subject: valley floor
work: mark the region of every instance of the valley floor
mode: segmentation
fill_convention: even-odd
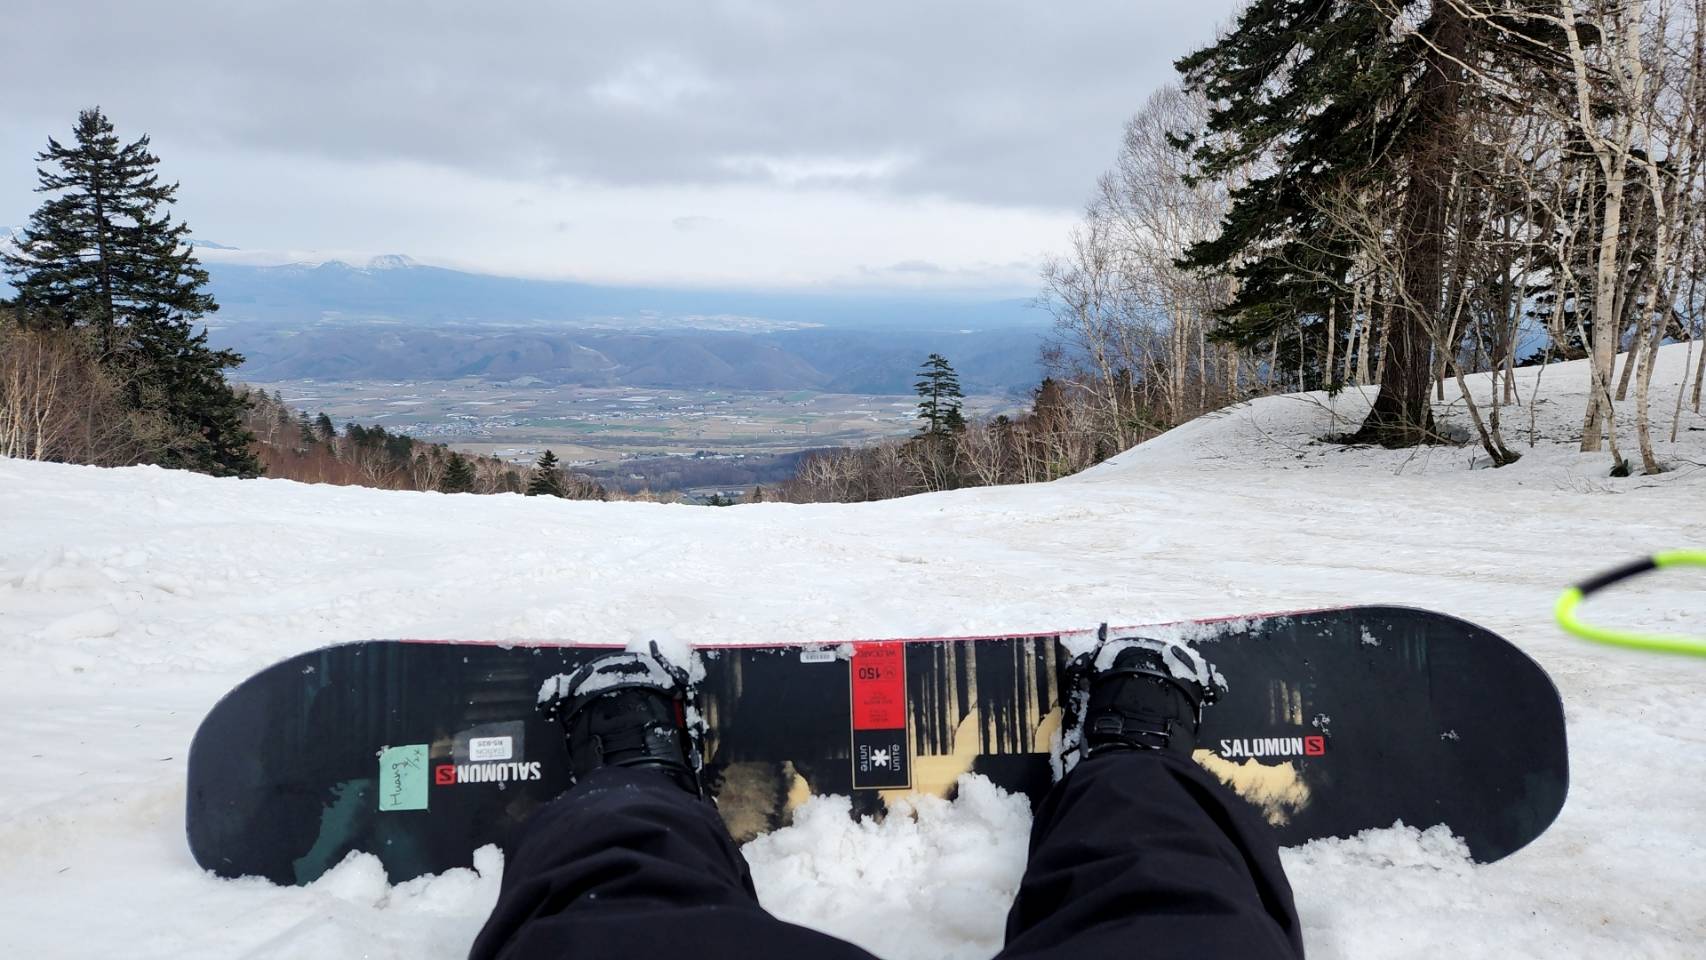
[[[1482,469],[1478,447],[1383,452],[1312,442],[1367,409],[1357,395],[1272,397],[1197,420],[1077,477],[1047,485],[979,489],[864,505],[757,504],[725,508],[406,493],[208,478],[147,468],[109,470],[0,460],[0,714],[7,774],[0,784],[0,953],[10,956],[453,958],[463,956],[496,893],[500,862],[389,887],[371,859],[356,858],[307,889],[216,879],[196,868],[182,840],[185,750],[201,716],[228,687],[272,661],[315,646],[370,637],[681,639],[722,642],[998,632],[1365,602],[1414,603],[1472,619],[1514,640],[1550,671],[1565,699],[1572,749],[1572,794],[1558,822],[1534,845],[1495,865],[1469,863],[1447,836],[1400,827],[1286,851],[1312,957],[1697,957],[1706,941],[1706,659],[1664,658],[1591,646],[1561,635],[1549,613],[1559,590],[1593,571],[1661,548],[1706,546],[1706,418],[1683,411],[1678,443],[1660,445],[1670,473],[1611,480],[1608,457],[1576,454],[1567,440],[1581,413],[1586,371],[1556,365],[1541,380],[1530,447],[1528,406],[1506,412],[1507,439],[1526,456],[1503,470]],[[992,955],[1024,857],[1025,801],[973,785],[954,803],[920,802],[916,816],[855,825],[828,799],[808,807],[797,824],[748,846],[762,898],[778,914],[856,940],[890,959]],[[1594,617],[1659,629],[1706,632],[1706,580],[1685,570],[1633,583],[1593,602]],[[1657,420],[1667,435],[1686,348],[1668,347],[1658,381]]]

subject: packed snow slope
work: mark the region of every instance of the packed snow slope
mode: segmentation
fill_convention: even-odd
[[[1559,634],[1548,610],[1563,585],[1611,564],[1661,548],[1706,545],[1706,419],[1683,410],[1677,442],[1659,445],[1671,472],[1613,480],[1608,456],[1574,453],[1587,371],[1574,364],[1523,373],[1522,406],[1505,410],[1506,439],[1526,456],[1494,471],[1475,446],[1388,452],[1315,442],[1355,422],[1367,406],[1359,395],[1270,397],[1200,419],[1068,481],[852,505],[699,507],[407,493],[209,478],[148,468],[112,470],[0,460],[0,715],[6,775],[0,781],[0,955],[26,957],[453,959],[463,955],[494,898],[502,857],[487,849],[470,868],[389,888],[371,858],[356,856],[308,889],[217,879],[195,868],[182,837],[186,748],[201,716],[232,684],[277,659],[320,645],[373,637],[579,638],[605,640],[784,641],[1011,631],[1364,602],[1420,604],[1472,619],[1513,639],[1550,670],[1565,699],[1572,741],[1573,786],[1562,816],[1541,840],[1498,865],[1473,865],[1445,831],[1386,830],[1286,851],[1312,957],[1679,957],[1706,953],[1706,659],[1667,658],[1588,645]],[[764,901],[778,914],[852,939],[891,959],[992,955],[1024,857],[1027,804],[973,780],[954,804],[922,800],[913,815],[856,825],[834,798],[808,805],[796,824],[747,847]],[[1594,618],[1653,629],[1706,631],[1706,578],[1681,570],[1621,586],[1587,608]],[[1667,348],[1655,391],[1657,432],[1668,437],[1687,348]],[[1461,426],[1459,406],[1444,402],[1441,419]]]

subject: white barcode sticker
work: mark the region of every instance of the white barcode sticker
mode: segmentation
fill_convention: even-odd
[[[821,663],[834,662],[837,658],[836,652],[832,649],[801,649],[800,659],[801,663]]]
[[[470,738],[468,742],[469,761],[474,762],[498,761],[509,760],[513,757],[513,738],[509,736],[498,736],[496,737],[482,737]]]

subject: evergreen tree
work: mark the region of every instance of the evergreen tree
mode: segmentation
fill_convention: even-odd
[[[383,439],[383,446],[389,459],[400,465],[405,465],[412,460],[414,453],[414,439],[401,433],[387,435],[382,428],[375,428]]]
[[[1246,345],[1299,339],[1292,327],[1319,328],[1339,298],[1355,251],[1354,242],[1315,203],[1333,190],[1362,187],[1397,178],[1403,154],[1429,139],[1412,94],[1427,47],[1392,37],[1392,19],[1375,5],[1349,0],[1257,0],[1241,14],[1233,31],[1177,63],[1187,87],[1205,95],[1213,106],[1206,128],[1195,141],[1194,157],[1205,177],[1219,177],[1254,161],[1268,160],[1268,171],[1234,193],[1219,236],[1187,249],[1184,265],[1230,272],[1238,278],[1237,294],[1222,333]],[[1395,389],[1382,387],[1378,409],[1427,425],[1429,352],[1414,316],[1395,317],[1384,370]],[[1437,251],[1416,249],[1412,259],[1425,259]],[[1300,370],[1309,366],[1311,357],[1292,357]]]
[[[558,459],[552,450],[547,449],[537,461],[525,492],[527,496],[551,496],[564,497],[563,479]]]
[[[458,493],[473,492],[475,477],[472,465],[459,452],[452,452],[448,458],[445,471],[438,484],[438,490],[442,493]]]
[[[318,438],[306,411],[300,411],[297,420],[300,442],[305,445],[311,445],[318,442]]]
[[[927,436],[946,436],[963,431],[965,424],[961,411],[962,392],[956,374],[947,360],[940,354],[932,353],[921,368],[915,390],[920,399],[917,417],[924,422],[920,432]]]
[[[172,434],[153,459],[162,464],[222,475],[254,476],[261,470],[248,447],[253,438],[241,424],[249,403],[226,383],[223,372],[242,363],[240,354],[210,348],[192,323],[218,307],[204,288],[209,278],[194,256],[187,224],[173,221],[169,213],[178,185],[160,182],[147,136],[123,145],[99,108],[81,112],[71,147],[52,139],[38,159],[38,192],[51,195],[34,213],[16,252],[0,251],[0,263],[17,292],[15,301],[20,321],[35,328],[92,327],[97,358],[122,379],[130,407],[160,415]]]
[[[130,323],[131,342],[126,364],[131,401],[136,408],[159,414],[172,429],[165,445],[155,458],[159,465],[220,476],[255,477],[263,470],[250,447],[255,439],[244,423],[250,400],[236,392],[224,378],[221,369],[238,365],[242,357],[228,350],[212,351],[206,347],[206,331],[196,331],[186,322],[158,316],[139,318]]]
[[[320,438],[329,442],[337,437],[337,429],[329,415],[322,411],[316,419],[315,426]]]
[[[1425,442],[1433,433],[1429,397],[1433,345],[1429,330],[1441,324],[1448,250],[1448,210],[1472,90],[1463,70],[1464,63],[1502,63],[1524,68],[1559,64],[1560,36],[1543,19],[1524,16],[1522,6],[1479,0],[1443,4],[1404,0],[1382,5],[1355,0],[1254,0],[1218,41],[1177,61],[1186,86],[1213,104],[1205,129],[1183,140],[1204,179],[1222,178],[1253,165],[1263,172],[1234,191],[1219,236],[1188,248],[1180,264],[1233,275],[1237,291],[1220,334],[1245,346],[1272,343],[1316,386],[1334,382],[1333,372],[1320,368],[1328,311],[1349,311],[1348,276],[1359,241],[1320,206],[1324,198],[1349,195],[1396,209],[1394,237],[1382,240],[1401,253],[1400,289],[1386,293],[1391,313],[1379,396],[1358,437],[1396,447]]]

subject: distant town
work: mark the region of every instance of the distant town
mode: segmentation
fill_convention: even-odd
[[[550,384],[527,378],[501,383],[468,377],[458,380],[360,381],[298,380],[250,383],[294,408],[326,413],[338,424],[356,422],[524,467],[531,466],[545,449],[553,450],[565,465],[594,477],[608,487],[628,491],[676,491],[707,496],[779,482],[791,477],[802,452],[860,445],[917,431],[917,396],[776,391],[597,388]],[[1019,410],[1020,405],[1013,397],[968,396],[966,411],[978,417]]]

